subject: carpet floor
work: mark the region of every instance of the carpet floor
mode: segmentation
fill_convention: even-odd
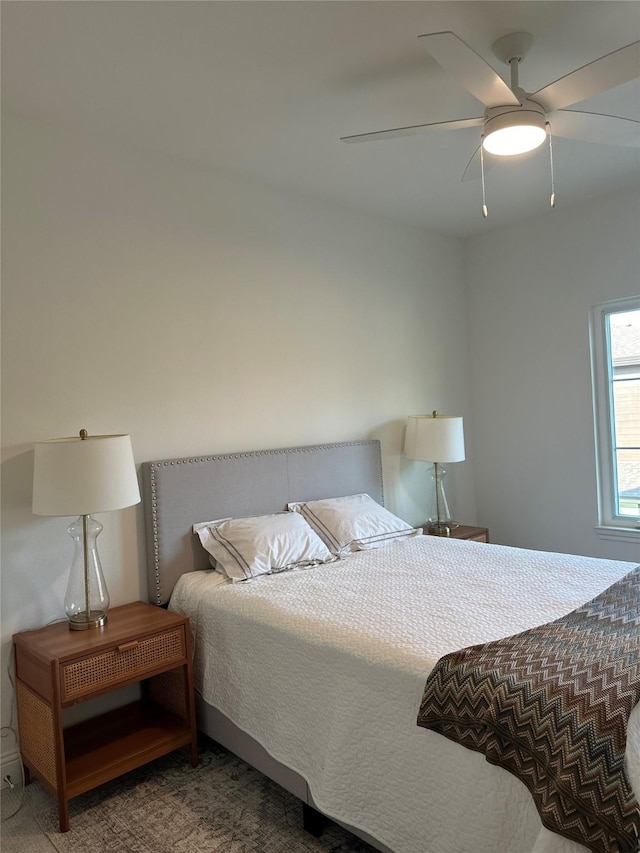
[[[199,766],[192,768],[182,749],[70,801],[70,832],[59,833],[56,802],[51,797],[33,817],[58,853],[299,853],[375,853],[371,847],[333,823],[329,824],[320,838],[312,837],[302,827],[302,806],[296,798],[219,746],[208,740],[201,745]]]

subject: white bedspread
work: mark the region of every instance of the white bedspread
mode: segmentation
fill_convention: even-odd
[[[319,809],[374,836],[397,853],[576,853],[586,848],[543,829],[527,788],[507,771],[488,764],[482,756],[415,724],[427,674],[443,654],[468,645],[501,638],[562,616],[588,600],[631,570],[635,564],[510,548],[426,536],[393,543],[377,551],[359,552],[333,564],[263,577],[242,584],[220,583],[217,573],[200,571],[182,576],[169,605],[190,617],[195,643],[195,680],[203,697],[261,743],[272,756],[301,774],[307,781]],[[627,764],[633,786],[640,793],[640,712],[636,707],[630,720]]]

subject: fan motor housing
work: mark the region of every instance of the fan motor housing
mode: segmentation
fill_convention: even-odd
[[[500,156],[511,156],[533,150],[543,143],[546,135],[546,115],[544,110],[541,106],[525,97],[520,105],[489,108],[486,113],[482,143],[483,148],[492,154]]]
[[[514,113],[518,113],[518,122],[524,124],[542,128],[546,131],[546,114],[544,108],[537,103],[525,98],[520,105],[506,105],[486,108],[484,130],[485,135],[514,124]]]

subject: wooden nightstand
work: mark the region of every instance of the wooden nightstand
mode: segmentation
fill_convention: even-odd
[[[486,543],[489,543],[489,533],[488,528],[483,527],[469,526],[460,524],[456,527],[452,527],[449,539],[450,538],[470,540]],[[434,534],[429,534],[428,524],[422,528],[425,535],[436,535]]]
[[[187,618],[143,602],[137,602],[108,610],[108,621],[104,627],[81,632],[70,631],[66,621],[13,635],[20,748],[27,776],[31,770],[58,800],[60,832],[69,830],[68,802],[72,798],[181,746],[189,745],[191,763],[195,766],[198,762],[191,663],[191,637]],[[64,709],[137,682],[142,682],[142,700],[64,729]]]

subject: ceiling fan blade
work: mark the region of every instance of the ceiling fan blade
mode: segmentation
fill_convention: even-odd
[[[469,161],[465,169],[461,178],[462,183],[474,180],[479,180],[481,177],[481,158],[480,151],[481,145],[479,145]],[[493,167],[494,163],[493,157],[485,152],[484,161],[484,169],[485,175]]]
[[[546,111],[559,110],[592,96],[608,90],[640,76],[640,41],[636,41],[589,63],[550,84],[529,97],[543,106]]]
[[[484,123],[484,117],[473,118],[433,123],[411,126],[390,129],[341,137],[341,141],[349,143],[356,142],[371,141],[387,139],[411,135],[428,132],[434,130],[451,130],[482,126]]]
[[[621,117],[595,113],[570,110],[560,110],[553,113],[549,118],[552,134],[556,136],[579,139],[587,142],[630,147],[640,148],[640,121]]]
[[[511,105],[519,105],[519,100],[506,83],[488,63],[454,33],[449,31],[422,35],[417,38],[436,62],[453,76],[472,94],[486,106]]]

